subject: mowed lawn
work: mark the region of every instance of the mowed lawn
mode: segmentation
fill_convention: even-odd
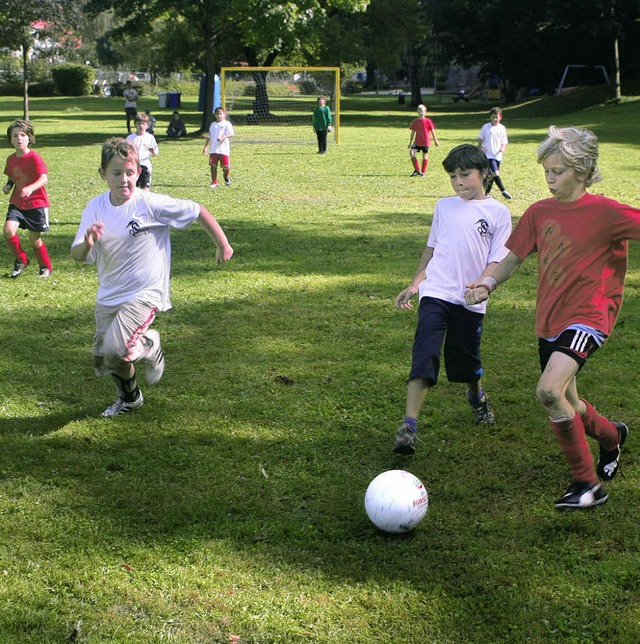
[[[154,96],[140,101],[156,115],[160,156],[153,160],[153,189],[204,203],[223,226],[236,253],[230,263],[216,267],[214,248],[199,227],[173,232],[173,309],[157,319],[168,363],[165,377],[155,389],[143,386],[145,405],[136,413],[106,421],[98,416],[116,395],[111,381],[94,377],[92,365],[93,308],[97,285],[94,267],[75,264],[68,254],[85,203],[107,187],[97,174],[102,141],[126,133],[122,99],[92,98],[30,99],[37,146],[49,167],[52,226],[46,238],[55,270],[50,280],[38,279],[35,261],[17,281],[8,278],[13,260],[5,244],[0,256],[0,643],[145,642],[488,644],[508,642],[634,643],[640,641],[640,476],[638,472],[640,307],[640,246],[632,241],[625,301],[616,331],[579,376],[579,389],[601,412],[631,426],[622,457],[623,475],[608,485],[609,503],[593,512],[559,514],[552,503],[569,485],[569,470],[533,394],[539,371],[534,326],[536,263],[533,257],[492,297],[484,333],[485,384],[498,415],[495,428],[475,427],[461,386],[442,381],[430,392],[421,421],[418,454],[404,459],[392,454],[393,433],[402,417],[416,313],[395,310],[394,296],[410,282],[425,243],[435,201],[453,192],[440,162],[454,145],[474,141],[492,103],[454,104],[449,97],[425,97],[442,146],[431,150],[428,177],[412,179],[407,147],[414,108],[382,95],[345,97],[340,144],[317,156],[311,125],[291,144],[252,144],[245,130],[232,145],[232,186],[212,190],[200,135],[173,142],[162,136],[172,110],[157,110]],[[638,100],[573,109],[570,100],[545,99],[503,109],[510,140],[502,170],[514,223],[530,203],[549,195],[534,153],[550,124],[588,126],[600,136],[603,180],[593,190],[639,207]],[[428,486],[430,505],[425,521],[407,535],[385,536],[370,523],[362,506],[367,485],[380,471],[407,468]],[[21,99],[3,96],[0,107],[2,130],[23,113]],[[200,126],[196,97],[184,97],[181,110],[192,133]]]

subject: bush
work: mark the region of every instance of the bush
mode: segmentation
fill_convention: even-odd
[[[93,67],[77,64],[68,63],[52,68],[52,74],[55,85],[59,94],[63,96],[79,96],[91,94],[92,88],[92,81],[95,75],[95,71]]]

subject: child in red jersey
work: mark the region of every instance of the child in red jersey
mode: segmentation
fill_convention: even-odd
[[[623,422],[613,422],[598,414],[592,405],[577,394],[576,376],[585,363],[606,340],[614,327],[622,302],[627,263],[628,239],[640,240],[640,210],[605,197],[588,193],[587,188],[601,179],[597,166],[598,152],[597,137],[588,130],[571,127],[561,129],[551,126],[547,137],[538,148],[538,162],[542,164],[552,197],[535,203],[526,210],[506,244],[510,251],[506,258],[487,272],[483,279],[470,283],[465,298],[470,304],[485,300],[496,286],[510,277],[528,255],[538,252],[538,275],[536,321],[542,375],[536,388],[536,397],[549,415],[549,423],[571,468],[573,484],[554,504],[558,510],[585,509],[606,503],[608,495],[598,480],[612,480],[619,469],[620,450],[630,431]],[[599,443],[599,458],[595,469],[586,436],[594,438]]]
[[[34,129],[30,123],[18,119],[7,128],[7,139],[16,151],[7,158],[4,172],[9,178],[2,190],[5,195],[13,189],[3,231],[5,239],[15,258],[14,267],[10,277],[18,278],[30,264],[17,234],[18,228],[30,230],[30,242],[35,252],[40,269],[39,276],[45,278],[51,276],[52,268],[46,246],[41,238],[41,234],[49,230],[49,200],[44,186],[48,183],[47,167],[40,155],[29,149],[29,145],[35,143]]]
[[[409,127],[411,131],[409,145],[410,156],[414,169],[412,176],[425,176],[428,164],[428,153],[431,142],[432,135],[436,146],[440,146],[435,131],[435,126],[432,120],[426,116],[427,112],[426,106],[422,104],[418,106],[418,118],[414,119]],[[422,162],[419,166],[417,154],[422,151]]]

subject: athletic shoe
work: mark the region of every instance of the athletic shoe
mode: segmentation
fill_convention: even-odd
[[[146,337],[152,346],[147,355],[140,361],[144,363],[146,381],[148,385],[154,385],[158,383],[162,377],[165,367],[165,360],[163,352],[161,348],[160,339],[160,334],[154,329],[146,331]]]
[[[49,269],[45,267],[41,267],[39,271],[39,277],[42,278],[46,278],[50,277],[51,273],[50,269]]]
[[[477,404],[472,403],[470,392],[467,391],[467,399],[471,407],[477,424],[486,425],[495,425],[495,415],[491,406],[485,392]]]
[[[224,181],[226,186],[230,186],[231,184],[231,179],[229,178],[225,178]]]
[[[418,440],[416,432],[414,432],[408,424],[402,423],[396,432],[395,442],[393,448],[393,452],[404,455],[410,455],[416,452],[415,443]]]
[[[209,188],[214,189],[218,187],[218,185],[216,181],[215,183],[211,183],[209,187]]]
[[[619,445],[612,450],[607,451],[600,447],[600,453],[596,469],[598,477],[602,480],[608,481],[613,479],[616,475],[619,469],[619,461],[621,449],[625,442],[629,434],[629,429],[627,425],[618,421],[613,421],[619,433]]]
[[[419,176],[423,176],[421,172],[417,170],[414,170],[412,174],[409,176],[414,177]]]
[[[501,192],[503,193],[502,194],[505,199],[510,200],[512,199],[512,196],[505,190]]]
[[[20,276],[28,266],[29,262],[23,263],[16,259],[14,262],[14,268],[11,274],[11,278],[16,278]]]
[[[606,503],[608,496],[604,488],[600,483],[579,482],[573,482],[564,495],[555,502],[554,507],[560,511],[578,510],[587,509]]]
[[[102,412],[101,417],[109,418],[127,413],[131,411],[139,409],[144,403],[143,396],[140,390],[138,397],[133,401],[128,402],[119,397],[118,397],[114,403]]]

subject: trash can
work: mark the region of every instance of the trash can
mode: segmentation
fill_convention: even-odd
[[[171,92],[167,93],[168,103],[167,107],[174,109],[181,107],[181,93],[177,92]]]
[[[158,107],[161,108],[167,108],[168,106],[168,97],[167,92],[159,92],[158,95]]]

